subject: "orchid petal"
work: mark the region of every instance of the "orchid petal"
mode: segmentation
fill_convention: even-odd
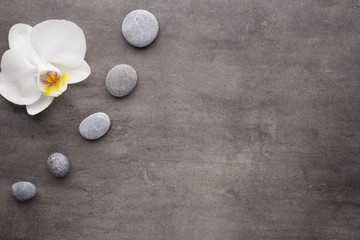
[[[63,20],[50,20],[43,22],[36,25],[30,35],[30,39],[32,44],[39,55],[44,62],[49,62],[57,56],[61,54],[72,54],[77,56],[83,59],[85,57],[86,49],[86,43],[85,36],[81,28],[74,23],[69,21]]]
[[[2,71],[0,75],[0,94],[8,100],[16,104],[21,105],[25,105],[34,103],[40,97],[41,93],[37,87],[36,78],[36,67],[32,64],[29,61],[23,54],[20,50],[9,50],[4,53],[2,57],[1,64]]]
[[[55,56],[50,62],[50,63],[56,65],[60,65],[69,68],[78,68],[82,63],[84,61],[83,58],[77,56],[72,54],[60,54],[62,55]]]
[[[71,68],[57,64],[56,67],[58,67],[62,73],[66,73],[68,78],[67,77],[67,82],[68,84],[72,84],[80,82],[84,80],[90,75],[91,71],[90,67],[89,66],[85,60],[82,60],[82,61],[79,67],[77,68]]]
[[[14,27],[13,25],[9,31],[9,37],[8,35],[9,45],[10,49],[19,49],[27,45],[30,41],[30,33],[33,28],[30,26],[26,24],[18,23],[20,24],[15,24]]]
[[[38,63],[39,59],[37,52],[35,50],[31,44],[30,39],[30,34],[33,29],[32,27],[26,24],[19,23],[12,26],[9,32],[9,36],[8,37],[10,50],[21,50],[23,54],[23,55],[27,57],[31,63],[36,64]]]
[[[41,95],[41,96],[35,103],[28,105],[26,105],[26,107],[28,114],[33,115],[37,114],[44,110],[51,104],[54,99],[55,98],[51,96]]]

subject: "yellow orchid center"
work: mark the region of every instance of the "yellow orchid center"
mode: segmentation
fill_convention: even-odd
[[[63,93],[67,88],[67,74],[62,74],[60,70],[51,64],[49,63],[47,64],[39,64],[38,67],[38,73],[37,77],[38,87],[41,92],[45,95],[55,97],[57,97]]]
[[[56,72],[54,73],[50,71],[45,74],[42,75],[40,79],[41,83],[43,84],[43,88],[42,91],[44,95],[48,95],[52,93],[53,92],[57,92],[61,91],[61,85],[65,83],[67,79],[67,75],[65,74],[61,75],[60,73]]]

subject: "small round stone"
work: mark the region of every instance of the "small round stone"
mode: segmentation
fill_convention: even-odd
[[[134,10],[127,15],[123,21],[122,26],[122,32],[125,39],[132,45],[136,47],[145,47],[152,43],[158,35],[159,29],[159,24],[157,20],[153,14],[145,10]]]
[[[29,182],[23,181],[25,182],[18,182],[12,185],[11,188],[11,194],[15,200],[22,201],[26,201],[31,199],[36,195],[37,191],[36,186],[30,182]]]
[[[128,95],[135,87],[137,83],[137,75],[135,69],[130,66],[126,64],[121,64],[112,68],[108,73],[106,79],[106,87],[107,89],[113,96],[118,97],[122,97]]]
[[[110,119],[108,115],[102,112],[98,112],[91,115],[86,118],[80,123],[79,128],[80,134],[86,139],[90,140],[94,140],[99,138],[103,136],[108,130],[110,126]]]
[[[53,175],[57,177],[63,177],[68,173],[70,166],[69,160],[68,159],[64,154],[60,153],[54,153],[50,155],[47,161],[47,165],[49,172]]]

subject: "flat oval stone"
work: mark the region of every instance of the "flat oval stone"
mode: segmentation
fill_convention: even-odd
[[[69,160],[68,159],[64,154],[60,153],[54,153],[50,155],[47,161],[47,165],[49,172],[53,175],[57,177],[63,177],[68,173],[70,166]]]
[[[128,95],[135,87],[137,83],[137,75],[135,69],[130,66],[126,64],[121,64],[112,68],[108,73],[106,79],[106,87],[107,89],[113,96],[118,97],[122,97]]]
[[[145,10],[139,10],[135,10],[129,13],[124,19],[122,25],[122,32],[125,39],[132,45],[136,47],[145,47],[152,43],[158,35],[159,29],[159,24],[157,20],[153,14]]]
[[[108,115],[102,112],[98,112],[91,115],[86,118],[80,123],[79,128],[80,134],[86,139],[90,140],[94,140],[99,138],[103,136],[108,130],[110,126],[110,119]]]
[[[15,200],[22,201],[26,201],[31,199],[36,195],[37,191],[37,189],[35,185],[30,182],[23,181],[25,182],[18,182],[12,185],[11,188],[11,194]]]

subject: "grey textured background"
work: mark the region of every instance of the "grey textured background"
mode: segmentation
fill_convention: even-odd
[[[85,31],[88,47],[86,59],[92,69],[91,77],[81,84],[73,85],[44,112],[34,117],[27,115],[25,108],[0,99],[0,162],[0,239],[175,239],[225,240],[290,239],[359,239],[360,231],[360,114],[359,110],[360,96],[360,0],[250,0],[172,1],[162,0],[136,1],[113,0],[93,1],[82,0],[30,1],[0,0],[0,54],[8,49],[7,35],[10,27],[19,22],[33,25],[48,19],[67,19],[75,22]],[[139,8],[150,10],[158,19],[161,27],[158,39],[147,49],[134,49],[121,36],[121,22],[128,12]],[[139,82],[133,93],[122,99],[113,98],[105,89],[105,75],[114,65],[127,63],[136,69]],[[82,119],[97,111],[105,111],[112,118],[112,127],[105,137],[95,142],[86,141],[79,135],[78,126]],[[61,152],[67,155],[71,163],[71,171],[65,179],[56,179],[47,172],[46,161],[52,152]],[[19,203],[13,200],[9,192],[11,184],[21,180],[31,181],[38,186],[38,195],[31,202]]]

